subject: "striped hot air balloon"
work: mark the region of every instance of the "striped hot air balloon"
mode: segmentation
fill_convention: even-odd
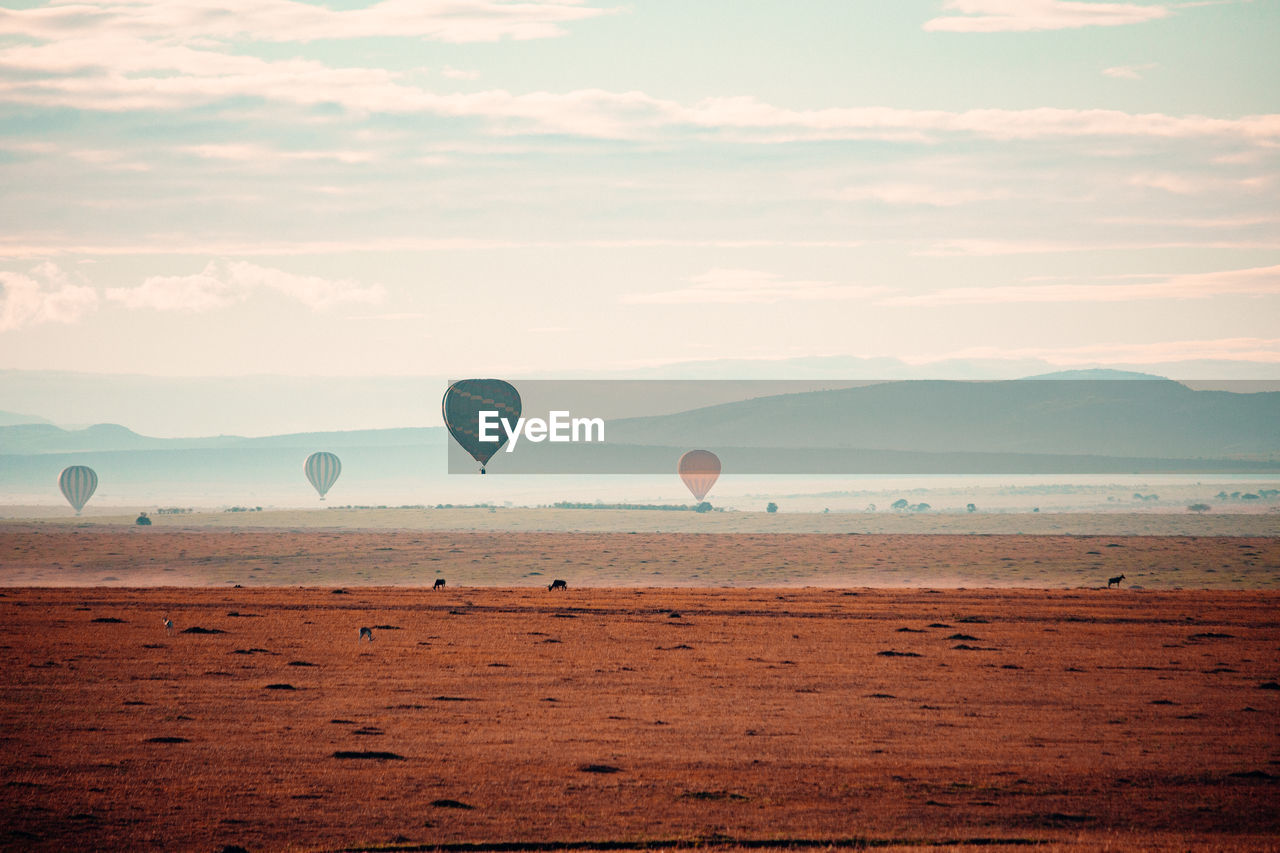
[[[59,479],[59,485],[63,495],[75,510],[77,516],[94,493],[98,484],[98,476],[91,468],[81,465],[66,467],[61,473]]]
[[[320,500],[324,500],[327,492],[335,483],[341,472],[341,464],[339,459],[335,454],[328,452],[317,452],[310,455],[305,462],[304,469],[307,478],[319,494]]]
[[[506,433],[502,429],[497,430],[498,440],[494,442],[481,442],[479,436],[479,416],[481,411],[497,411],[499,417],[514,423],[521,415],[522,403],[519,393],[510,383],[496,379],[466,379],[451,383],[442,400],[442,413],[446,426],[453,437],[481,466],[481,473],[485,473],[485,467],[488,461],[507,441]]]
[[[681,456],[677,468],[679,475],[697,501],[701,501],[714,485],[721,472],[721,462],[714,453],[704,450],[691,450]]]

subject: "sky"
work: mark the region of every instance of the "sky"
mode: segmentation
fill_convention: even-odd
[[[1213,359],[1280,365],[1280,0],[1096,2],[1089,0],[525,0],[392,0],[317,4],[284,0],[81,0],[0,5],[0,369],[213,376],[448,376],[624,370],[687,361],[849,356],[927,363],[948,358],[1041,359],[1068,367]]]

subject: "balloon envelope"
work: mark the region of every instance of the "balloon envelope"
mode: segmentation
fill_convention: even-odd
[[[322,501],[327,492],[335,483],[341,472],[341,464],[339,459],[335,454],[327,452],[318,452],[312,454],[307,458],[304,469],[307,478],[319,494]]]
[[[682,455],[677,466],[678,473],[696,500],[701,501],[714,485],[721,472],[721,462],[714,453],[704,450],[692,450]]]
[[[78,515],[95,491],[98,484],[98,477],[92,469],[86,466],[78,465],[65,468],[61,473],[59,479],[60,488],[64,496],[75,510]]]
[[[496,431],[498,441],[481,442],[479,435],[479,416],[481,411],[497,411],[499,418],[505,418],[514,425],[521,415],[522,405],[520,395],[511,384],[499,379],[467,379],[455,382],[447,389],[442,401],[443,419],[450,433],[458,444],[483,466],[507,442],[507,434],[499,425]]]

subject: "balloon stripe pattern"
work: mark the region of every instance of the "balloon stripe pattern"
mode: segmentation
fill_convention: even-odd
[[[452,383],[445,393],[442,402],[443,419],[449,431],[458,444],[483,466],[507,441],[506,434],[499,428],[497,442],[481,442],[478,433],[479,412],[484,411],[495,411],[513,423],[521,416],[522,403],[519,393],[510,383],[496,379],[465,379]]]
[[[65,468],[61,473],[59,479],[59,486],[64,496],[79,515],[85,505],[96,490],[98,483],[98,477],[92,469],[86,466],[78,465]]]
[[[307,478],[319,494],[322,501],[327,492],[335,483],[341,472],[341,464],[339,459],[335,454],[327,452],[317,452],[312,454],[307,458],[304,468]]]
[[[682,455],[677,466],[678,473],[697,501],[702,501],[718,479],[721,472],[721,462],[714,453],[704,450],[692,450]]]

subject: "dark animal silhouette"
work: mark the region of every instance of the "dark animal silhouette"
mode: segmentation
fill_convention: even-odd
[[[373,633],[370,627],[361,627],[359,630],[359,634],[358,641],[367,637],[371,643],[373,640]]]
[[[1108,581],[1108,588],[1111,588],[1113,586],[1119,588],[1120,582],[1125,579],[1125,575],[1122,575],[1110,578]]]
[[[442,578],[437,578],[434,583],[433,590],[441,589],[446,586],[446,580]]]
[[[558,589],[567,590],[567,582],[562,579],[555,579],[548,588],[549,591]]]

